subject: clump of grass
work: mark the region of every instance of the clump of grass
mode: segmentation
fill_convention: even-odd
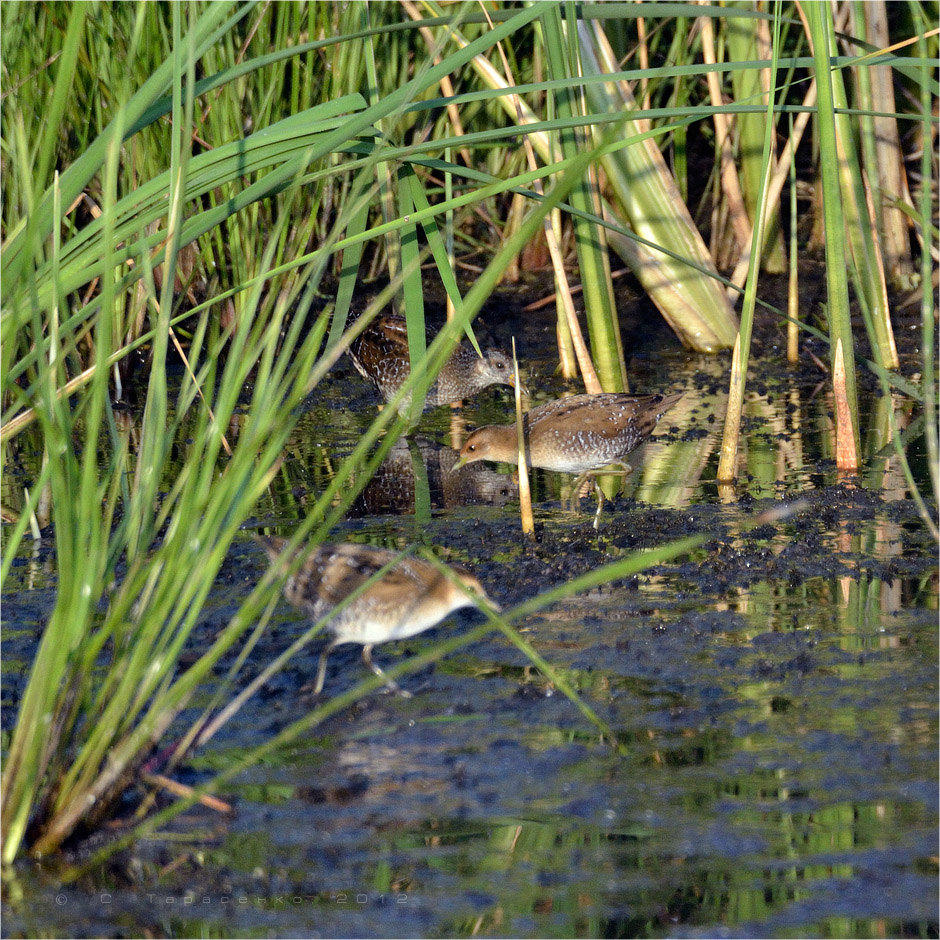
[[[37,486],[50,492],[58,569],[57,599],[30,673],[4,767],[3,790],[4,860],[13,860],[26,843],[37,856],[53,851],[80,826],[94,825],[133,778],[137,768],[224,654],[243,639],[277,586],[264,583],[194,664],[182,670],[177,662],[233,538],[272,478],[300,400],[325,373],[349,340],[350,332],[327,344],[328,315],[322,314],[308,329],[305,303],[293,309],[272,265],[290,216],[282,211],[248,286],[247,301],[228,329],[218,329],[206,303],[189,311],[188,373],[172,403],[165,373],[174,317],[176,260],[194,217],[185,218],[183,207],[197,196],[204,162],[188,152],[195,107],[195,24],[185,36],[180,8],[173,10],[170,166],[132,206],[118,191],[120,144],[141,106],[131,94],[90,152],[103,154],[101,219],[74,236],[89,259],[83,269],[59,236],[64,180],[55,179],[43,224],[52,231],[51,259],[43,262],[40,237],[25,240],[14,257],[28,278],[28,289],[9,288],[4,313],[28,331],[20,359],[5,376],[5,400],[29,407],[37,420],[46,464]],[[109,388],[112,359],[124,355],[113,315],[140,281],[150,310],[151,353],[140,446],[134,447],[114,416]],[[356,494],[349,478],[362,466],[359,487],[405,426],[392,407],[379,416],[296,533],[321,538]],[[302,141],[301,155],[267,174],[255,198],[287,183],[286,209],[311,161],[352,140],[380,114],[393,114],[421,85],[417,84],[347,120],[345,127]],[[431,380],[492,288],[509,254],[505,250],[431,346],[402,395]],[[152,275],[155,257],[133,246],[132,232],[147,225],[139,207],[163,202],[163,246],[156,255],[166,268],[158,293]],[[595,154],[580,154],[559,185],[521,226],[517,244],[541,225],[542,215],[560,202]],[[84,385],[68,389],[64,349],[79,349],[78,332],[92,330],[95,356]],[[340,214],[332,239],[307,261],[312,295],[350,217]],[[101,290],[73,316],[60,317],[59,301],[73,295],[82,277],[97,277]],[[237,408],[241,408],[240,432],[231,442],[225,433]],[[186,451],[171,478],[169,458],[175,446]],[[262,130],[240,153],[271,143]],[[11,553],[26,529],[20,524],[6,546]],[[10,381],[13,372],[32,380],[25,390]],[[367,158],[362,174],[371,174],[380,154]],[[253,390],[245,407],[241,391],[251,376]],[[411,205],[425,208],[421,193],[411,189]],[[417,259],[410,259],[401,277],[413,277]],[[129,256],[138,262],[129,276],[122,265]],[[20,519],[28,520],[34,500],[31,496]],[[399,228],[412,224],[406,216],[393,221]],[[91,261],[92,243],[101,257]]]

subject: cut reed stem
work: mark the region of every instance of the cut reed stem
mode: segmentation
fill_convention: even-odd
[[[515,420],[517,435],[519,488],[521,527],[524,537],[534,538],[535,532],[528,467],[528,457],[525,436],[525,418],[522,407],[521,385],[516,354],[515,336],[512,340],[512,350],[514,377]]]

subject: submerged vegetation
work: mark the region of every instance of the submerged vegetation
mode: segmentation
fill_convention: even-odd
[[[3,3],[2,416],[3,466],[23,458],[31,478],[4,490],[4,581],[21,541],[50,532],[56,552],[57,593],[3,757],[3,861],[55,852],[71,835],[100,823],[227,652],[239,650],[211,704],[176,745],[177,758],[204,735],[271,615],[287,571],[269,572],[210,646],[185,667],[179,659],[233,540],[274,481],[300,404],[387,302],[406,317],[412,377],[383,410],[311,504],[290,545],[323,541],[416,414],[434,378],[500,281],[512,280],[542,246],[555,269],[559,368],[589,391],[623,391],[629,384],[611,284],[617,258],[628,266],[682,343],[698,353],[731,353],[720,478],[733,481],[760,271],[796,270],[796,197],[812,194],[813,242],[827,253],[826,309],[773,312],[798,359],[801,333],[827,339],[834,457],[846,473],[864,466],[855,372],[873,370],[889,402],[874,454],[894,446],[926,525],[934,528],[938,485],[935,348],[937,27],[932,4],[837,3],[768,3],[717,7],[679,4],[256,3]],[[690,539],[611,564],[440,646],[437,656],[491,629],[503,629],[573,698],[575,692],[513,631],[512,622],[557,598],[689,551]],[[901,371],[888,297],[917,290],[921,312],[920,364]],[[449,323],[425,346],[425,277],[439,279],[449,301]],[[279,740],[299,733],[379,683],[373,678],[288,727]],[[920,493],[905,455],[918,426],[927,451],[929,489]],[[350,316],[359,285],[379,279],[385,288],[363,314]],[[925,419],[902,439],[894,415],[912,403]],[[143,397],[143,422],[135,429],[118,404],[132,393]],[[571,300],[571,272],[583,284],[584,327]],[[472,256],[473,286],[459,286]],[[849,290],[862,316],[852,322]]]

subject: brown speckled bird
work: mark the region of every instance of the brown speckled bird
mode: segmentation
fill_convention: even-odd
[[[560,472],[581,474],[574,491],[589,472],[618,463],[628,471],[625,458],[648,439],[660,418],[681,398],[682,394],[633,397],[624,393],[579,394],[545,403],[524,415],[529,466]],[[486,426],[471,432],[461,450],[457,467],[479,460],[518,463],[518,447],[515,424]],[[593,525],[598,526],[603,497],[598,486],[598,508]]]
[[[404,318],[392,315],[384,315],[375,319],[351,344],[349,354],[357,370],[377,387],[385,401],[389,401],[411,375],[406,322]],[[441,369],[426,398],[425,407],[457,403],[495,384],[514,385],[512,362],[501,352],[491,349],[485,350],[482,359],[468,342],[462,341]],[[403,411],[411,403],[408,395],[400,407]]]
[[[434,626],[456,609],[474,606],[474,602],[458,585],[463,585],[495,609],[500,609],[488,597],[477,579],[466,571],[451,568],[460,584],[452,582],[430,563],[383,549],[351,543],[322,543],[309,555],[296,573],[285,582],[284,593],[287,600],[305,613],[312,622],[317,622],[391,561],[393,566],[325,624],[334,636],[321,654],[313,694],[322,692],[329,652],[340,644],[357,643],[363,645],[362,658],[373,673],[385,679],[383,671],[372,662],[371,651],[375,644],[413,636]],[[272,562],[280,560],[288,541],[279,537],[257,537]],[[385,685],[404,696],[411,696],[388,678]],[[305,553],[308,549],[301,547],[298,552]]]
[[[548,402],[525,414],[529,464],[534,467],[568,473],[581,473],[624,461],[628,454],[649,438],[657,422],[682,396],[657,395],[636,397],[621,393],[577,395]],[[486,426],[472,432],[461,449],[458,466],[480,460],[518,463],[518,453],[515,424]]]

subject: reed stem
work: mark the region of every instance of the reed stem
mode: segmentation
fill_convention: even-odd
[[[842,367],[844,374],[844,409],[836,409],[836,440],[852,440],[857,455],[859,443],[858,411],[853,340],[848,296],[846,243],[839,175],[839,146],[837,140],[830,60],[833,31],[831,12],[826,3],[810,3],[805,7],[813,45],[816,84],[818,89],[817,123],[820,145],[819,156],[825,230],[826,271],[831,365],[835,373],[837,350],[842,349]],[[849,422],[849,427],[839,427],[840,422]]]

